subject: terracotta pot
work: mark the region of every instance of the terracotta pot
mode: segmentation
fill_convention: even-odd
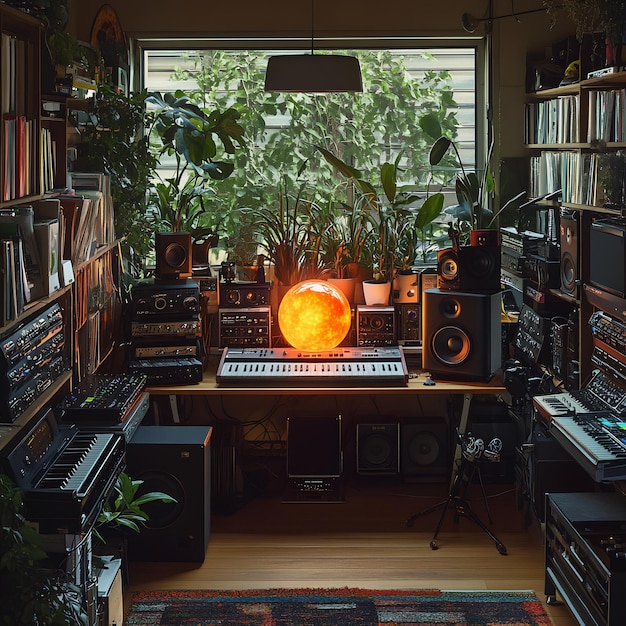
[[[328,282],[338,288],[346,297],[351,306],[354,304],[355,280],[354,278],[327,278]]]
[[[348,272],[350,277],[354,279],[354,304],[361,304],[365,303],[362,284],[363,280],[372,279],[372,272],[371,268],[355,263],[350,263],[348,266]]]

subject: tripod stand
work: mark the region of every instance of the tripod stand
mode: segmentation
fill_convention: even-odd
[[[495,542],[498,552],[503,555],[507,554],[507,548],[481,519],[475,513],[465,495],[468,487],[477,471],[490,523],[492,522],[478,461],[482,458],[484,445],[482,441],[470,437],[466,439],[458,435],[459,441],[464,453],[455,475],[454,480],[447,499],[434,506],[415,514],[408,518],[406,523],[408,527],[412,527],[415,520],[441,509],[441,514],[430,545],[432,550],[438,549],[437,538],[443,524],[446,513],[449,508],[454,507],[454,522],[458,521],[458,517],[467,517],[476,524]],[[493,461],[499,460],[500,440],[493,439],[489,446],[484,458]]]

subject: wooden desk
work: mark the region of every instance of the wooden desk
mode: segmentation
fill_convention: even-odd
[[[282,386],[219,386],[216,382],[217,360],[211,359],[205,369],[203,379],[200,383],[189,385],[167,385],[150,387],[146,389],[153,395],[206,395],[210,396],[249,395],[402,395],[466,395],[485,394],[496,395],[508,393],[499,376],[494,376],[490,382],[436,381],[435,385],[425,385],[428,374],[422,370],[409,369],[409,380],[407,386],[378,386],[374,385],[360,386]]]
[[[151,395],[168,396],[173,400],[178,396],[210,396],[214,397],[269,396],[397,396],[405,397],[416,396],[463,396],[463,403],[459,423],[459,432],[466,433],[471,402],[474,395],[508,395],[508,391],[503,384],[500,376],[496,375],[488,382],[436,381],[434,385],[424,385],[428,377],[427,372],[409,368],[409,380],[407,386],[392,387],[388,386],[320,386],[248,387],[218,386],[216,382],[217,361],[210,361],[204,373],[203,380],[199,383],[191,385],[166,385],[147,388]],[[460,457],[461,453],[460,446],[457,445],[454,457],[455,463]],[[177,405],[174,400],[170,403],[173,408]]]

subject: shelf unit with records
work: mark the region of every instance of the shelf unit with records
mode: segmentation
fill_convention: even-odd
[[[596,366],[597,342],[589,322],[595,310],[602,307],[618,307],[611,302],[623,295],[614,290],[606,293],[594,286],[595,278],[593,274],[610,272],[610,265],[621,262],[614,258],[598,259],[597,243],[592,263],[592,240],[599,224],[623,219],[626,203],[624,181],[626,177],[626,72],[615,72],[575,83],[528,94],[525,105],[525,146],[531,152],[529,172],[529,195],[535,198],[551,198],[536,202],[540,210],[553,214],[556,234],[554,243],[558,246],[559,279],[546,290],[548,296],[558,302],[556,315],[548,323],[552,354],[556,361],[560,356],[564,367],[556,373],[569,389],[576,388],[588,380]],[[555,372],[551,362],[548,368]]]
[[[98,174],[69,172],[74,192],[58,192],[68,186],[68,146],[72,141],[68,113],[87,105],[63,94],[43,94],[41,87],[43,23],[25,12],[0,3],[0,239],[2,243],[0,264],[0,450],[10,446],[38,417],[44,409],[54,406],[88,375],[112,370],[121,330],[120,253],[115,235],[108,177]]]

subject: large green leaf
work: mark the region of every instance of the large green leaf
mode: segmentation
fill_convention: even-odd
[[[397,187],[396,182],[396,177],[397,171],[395,165],[390,163],[384,163],[381,167],[381,179],[383,190],[388,201],[392,204],[395,200]]]
[[[423,230],[440,215],[443,209],[444,201],[444,193],[437,193],[428,197],[424,202],[418,213],[415,223],[416,229]]]
[[[440,121],[436,114],[432,113],[429,113],[421,117],[420,117],[418,122],[420,127],[427,135],[433,139],[436,139],[442,136],[442,129]]]
[[[441,161],[445,155],[452,143],[451,140],[444,136],[440,136],[435,142],[432,146],[429,155],[429,162],[431,166],[438,165]]]

